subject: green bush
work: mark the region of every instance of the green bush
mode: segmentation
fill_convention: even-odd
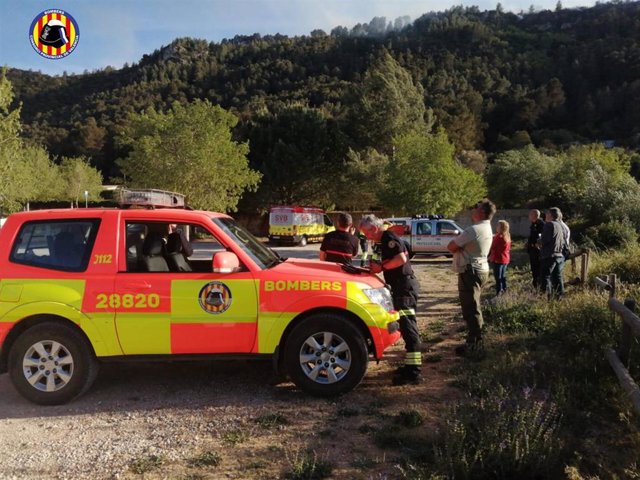
[[[221,455],[219,453],[211,451],[205,451],[187,460],[187,464],[193,467],[217,466],[221,463],[222,459]]]
[[[333,465],[325,459],[319,457],[314,450],[313,452],[296,452],[291,458],[287,457],[291,467],[284,475],[285,478],[291,480],[321,480],[330,476],[333,470]]]
[[[542,330],[546,321],[546,316],[547,310],[545,304],[540,304],[539,298],[533,298],[525,303],[521,303],[518,299],[509,298],[505,298],[494,304],[487,306],[484,311],[484,317],[490,329],[495,332],[500,333],[537,332]]]
[[[584,233],[584,243],[588,246],[601,250],[614,249],[623,247],[629,244],[637,243],[638,235],[633,225],[623,221],[613,220],[603,224],[587,228]]]
[[[562,466],[560,459],[561,446],[558,433],[561,417],[554,403],[530,388],[526,387],[519,392],[512,392],[499,388],[478,401],[466,402],[453,407],[445,422],[445,426],[435,446],[434,468],[448,478],[499,479],[557,478]]]
[[[636,243],[628,243],[623,249],[593,254],[591,258],[590,277],[615,273],[621,281],[632,283],[640,284],[640,244]]]

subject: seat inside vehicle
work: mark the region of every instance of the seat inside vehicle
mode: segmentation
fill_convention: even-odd
[[[141,264],[143,268],[143,271],[154,272],[170,272],[168,264],[165,258],[165,242],[161,234],[153,232],[147,235],[142,246],[142,258]]]
[[[173,232],[167,236],[166,257],[170,271],[177,272],[191,272],[192,269],[183,251],[182,240],[179,232]]]

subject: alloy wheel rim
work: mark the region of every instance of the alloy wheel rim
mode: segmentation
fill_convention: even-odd
[[[313,381],[320,384],[332,384],[338,382],[347,375],[352,363],[352,357],[350,349],[348,345],[344,339],[332,332],[318,332],[308,337],[303,344],[300,350],[299,360],[301,368],[307,377]]]
[[[40,391],[49,393],[58,391],[66,386],[72,378],[74,370],[74,361],[69,349],[57,341],[49,340],[44,340],[35,343],[28,348],[23,358],[22,364],[24,377],[31,386]]]

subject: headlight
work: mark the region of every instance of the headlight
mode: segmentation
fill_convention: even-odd
[[[384,287],[381,288],[373,289],[362,289],[363,293],[367,296],[372,303],[376,303],[383,307],[387,311],[393,311],[393,304],[391,295],[388,289]]]

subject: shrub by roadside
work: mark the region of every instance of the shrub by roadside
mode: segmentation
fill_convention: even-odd
[[[606,306],[607,294],[589,289],[573,291],[561,301],[551,302],[531,291],[528,275],[519,275],[511,281],[509,293],[487,304],[484,309],[487,333],[484,357],[462,362],[456,384],[467,393],[467,399],[451,407],[439,432],[429,437],[429,448],[410,458],[399,468],[406,479],[524,479],[587,478],[591,474],[601,478],[638,478],[637,453],[640,449],[640,425],[631,412],[631,407],[604,356],[603,346],[615,346],[620,326]],[[627,270],[620,270],[620,274],[634,271],[631,267],[640,256],[629,247],[622,253],[598,258],[603,269],[623,265],[621,258],[625,254]]]
[[[623,281],[630,283],[640,284],[640,243],[636,242],[627,244],[625,247],[619,250],[614,250],[598,253],[592,256],[590,271],[591,280],[595,276],[615,273]]]

